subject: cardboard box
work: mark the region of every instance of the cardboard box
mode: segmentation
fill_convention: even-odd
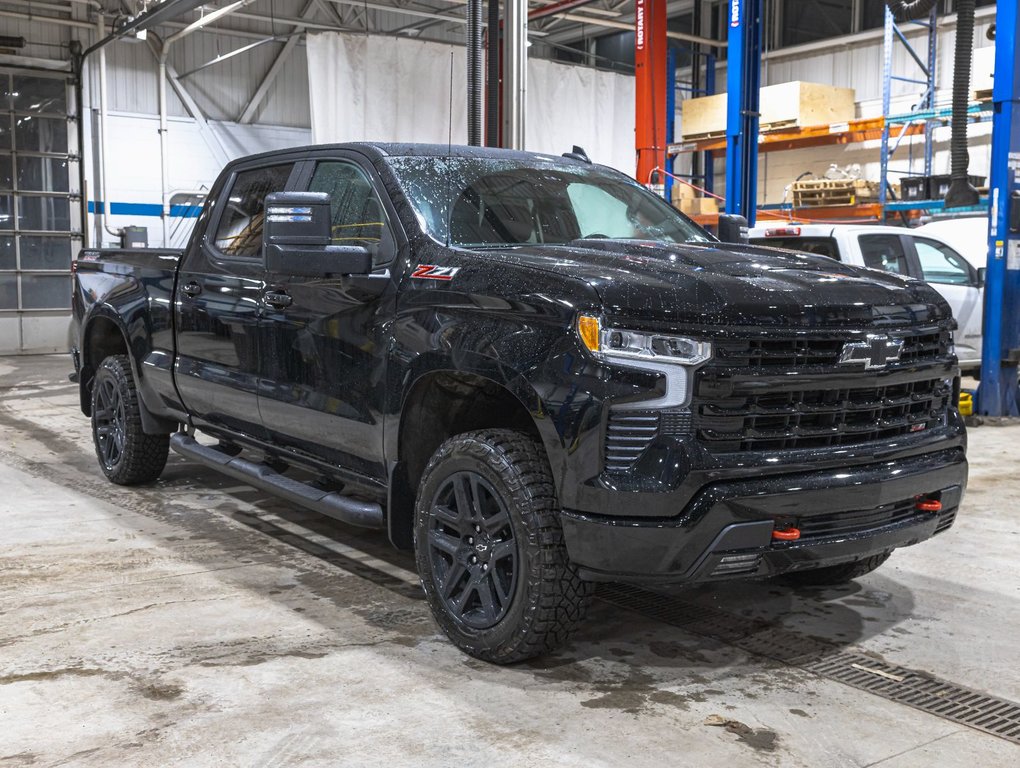
[[[719,210],[718,205],[718,200],[714,198],[703,197],[699,198],[684,198],[680,200],[679,208],[681,212],[689,216],[693,216],[717,214]]]
[[[694,199],[697,193],[693,188],[688,185],[678,181],[674,180],[671,191],[672,203],[675,207],[680,207],[681,200],[687,200]]]
[[[793,81],[762,88],[759,93],[760,127],[762,131],[846,122],[856,117],[855,90],[801,81]],[[726,129],[727,93],[685,100],[681,104],[681,136],[685,140],[701,137],[723,135]]]

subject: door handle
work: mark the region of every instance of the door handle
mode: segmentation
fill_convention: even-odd
[[[267,304],[277,309],[283,309],[291,305],[293,298],[286,293],[281,291],[268,291],[264,293],[264,299]]]
[[[182,289],[185,294],[190,297],[198,296],[202,291],[202,286],[193,280],[185,285]]]

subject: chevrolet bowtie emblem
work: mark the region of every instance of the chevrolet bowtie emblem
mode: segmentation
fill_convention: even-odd
[[[869,335],[866,341],[856,342],[849,342],[844,345],[838,362],[842,365],[849,365],[862,364],[866,370],[885,368],[890,363],[899,360],[902,352],[903,344],[902,339],[894,339],[884,335]]]

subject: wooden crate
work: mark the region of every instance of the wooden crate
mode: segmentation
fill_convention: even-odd
[[[844,122],[855,118],[855,90],[850,88],[842,88],[801,81],[792,82],[763,87],[759,94],[760,108],[760,131],[767,131]],[[726,128],[727,94],[718,95],[684,100],[681,107],[681,135],[683,140],[724,136]]]
[[[846,206],[875,201],[878,197],[878,184],[874,182],[846,179],[837,180],[823,179],[812,179],[793,182],[791,189],[793,196],[793,207],[798,208],[825,206]]]

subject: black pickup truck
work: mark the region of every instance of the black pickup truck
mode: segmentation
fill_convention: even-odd
[[[840,583],[875,569],[896,548],[926,540],[952,525],[966,485],[965,431],[955,404],[959,388],[950,307],[920,281],[843,265],[827,258],[719,241],[631,179],[574,153],[564,157],[479,148],[386,144],[311,146],[231,162],[216,181],[186,250],[85,250],[76,264],[74,365],[102,471],[116,484],[146,483],[159,477],[171,448],[198,462],[353,525],[384,529],[396,547],[413,548],[426,597],[441,628],[466,653],[501,664],[532,657],[559,645],[582,620],[596,580],[675,584],[780,576],[800,584]]]

